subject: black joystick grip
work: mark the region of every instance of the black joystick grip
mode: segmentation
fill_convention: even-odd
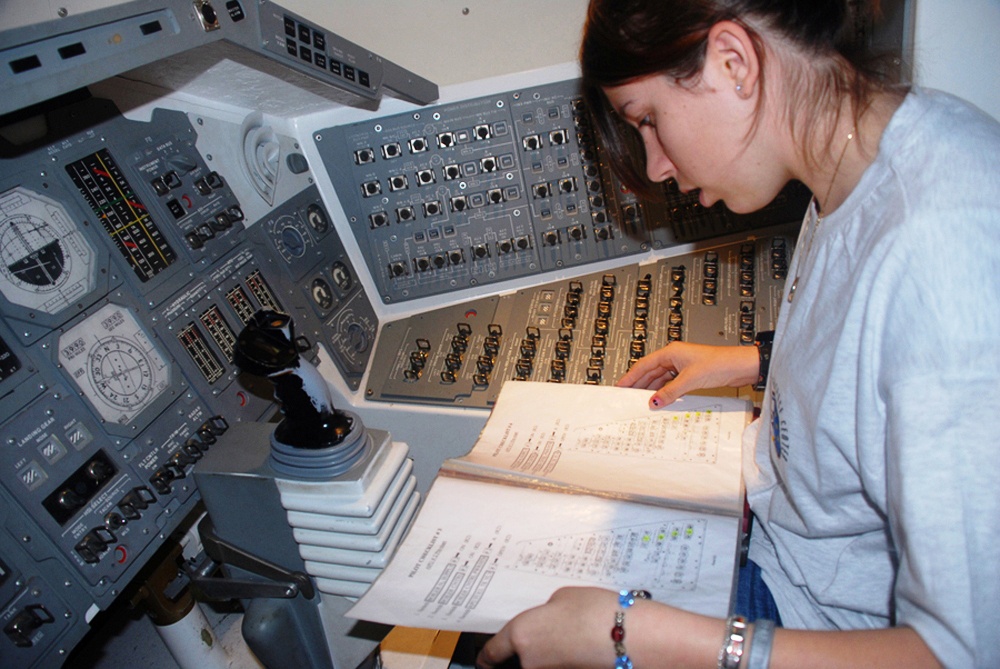
[[[291,316],[268,310],[261,310],[254,315],[238,337],[233,362],[242,370],[251,374],[268,377],[274,383],[274,396],[280,405],[284,418],[274,431],[274,438],[281,443],[295,448],[314,449],[326,448],[340,444],[351,430],[353,422],[350,417],[334,408],[328,385],[315,367],[299,355],[310,347],[306,342],[296,339]]]

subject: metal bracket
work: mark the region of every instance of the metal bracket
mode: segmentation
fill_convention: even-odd
[[[206,516],[199,524],[198,529],[206,556],[190,573],[191,582],[203,599],[218,601],[238,599],[279,598],[291,599],[301,593],[307,600],[315,598],[315,589],[308,575],[299,571],[291,571],[257,556],[218,537],[210,518]],[[213,576],[220,565],[229,565],[259,576],[265,580]]]

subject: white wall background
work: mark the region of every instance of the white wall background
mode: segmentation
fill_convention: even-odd
[[[441,85],[446,85],[575,60],[588,0],[284,0],[283,4],[306,17]],[[913,28],[913,77],[917,83],[959,94],[1000,119],[1000,68],[997,64],[994,44],[1000,36],[1000,0],[910,0]]]
[[[914,81],[922,85],[947,90],[972,102],[1000,120],[1000,68],[997,64],[997,50],[995,46],[1000,35],[1000,0],[912,0],[914,7]]]
[[[546,66],[575,60],[588,0],[275,0],[279,4],[443,86]],[[916,83],[953,92],[969,100],[1000,119],[1000,73],[993,44],[1000,35],[1000,0],[905,0],[913,25],[913,76]],[[128,0],[0,0],[0,26],[11,28],[122,3]]]
[[[442,86],[532,69],[576,60],[588,0],[275,0],[288,8],[346,38]]]

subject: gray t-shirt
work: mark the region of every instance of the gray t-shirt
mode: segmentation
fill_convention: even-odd
[[[917,631],[946,666],[996,666],[1000,585],[1000,124],[960,100],[936,91],[914,89],[898,109],[882,137],[878,155],[846,202],[817,226],[813,210],[806,219],[785,290],[799,276],[793,301],[783,301],[756,445],[746,453],[744,471],[750,504],[759,520],[749,555],[760,565],[788,628],[853,629],[908,625]]]

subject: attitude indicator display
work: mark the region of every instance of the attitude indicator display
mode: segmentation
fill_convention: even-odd
[[[36,311],[53,315],[60,313],[94,289],[96,272],[96,252],[83,236],[67,211],[61,204],[52,199],[23,187],[17,187],[0,195],[0,292],[12,303]]]

